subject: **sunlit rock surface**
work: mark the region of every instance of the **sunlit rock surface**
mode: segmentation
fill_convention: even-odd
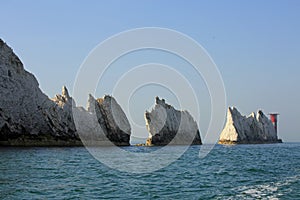
[[[274,143],[281,142],[281,140],[278,140],[277,134],[274,127],[272,123],[264,114],[260,109],[257,113],[252,113],[248,116],[242,116],[238,110],[234,107],[229,107],[228,109],[226,125],[221,133],[219,141],[220,144],[240,144],[263,143]]]
[[[197,124],[189,113],[188,111],[181,111],[177,110],[169,104],[166,104],[164,99],[160,100],[157,96],[154,108],[150,112],[146,111],[145,114],[146,126],[149,133],[149,137],[146,142],[146,145],[150,146],[155,145],[165,145],[170,144],[179,145],[202,144]]]
[[[75,102],[70,96],[66,87],[63,87],[61,95],[57,95],[51,100],[40,90],[39,85],[34,75],[25,70],[22,63],[9,46],[0,39],[0,145],[15,146],[73,146],[82,145],[81,141],[75,126],[72,112],[73,108],[77,113],[84,115],[89,112],[82,108],[75,108]],[[96,120],[102,123],[101,126],[105,128],[106,134],[113,143],[122,145],[129,144],[130,126],[125,115],[120,107],[112,97],[106,97],[102,103],[98,102],[97,106],[101,108],[102,119]],[[91,129],[85,124],[85,129],[80,130],[87,132]],[[117,113],[115,118],[111,117],[113,112]],[[95,122],[89,122],[91,125]],[[116,124],[120,125],[119,128]]]
[[[105,142],[107,139],[116,145],[121,146],[125,146],[130,145],[129,140],[130,142],[131,127],[127,118],[124,112],[121,107],[113,97],[106,95],[102,98],[95,99],[91,94],[88,101],[88,109],[87,107],[89,118],[94,118],[87,123],[92,125],[89,127],[95,127],[94,131],[90,129],[89,133],[93,133],[93,137],[99,142],[105,145]],[[83,136],[86,132],[83,128]],[[105,139],[106,136],[106,140]]]

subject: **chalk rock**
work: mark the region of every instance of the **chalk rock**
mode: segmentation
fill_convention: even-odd
[[[272,123],[264,114],[261,110],[258,110],[256,114],[252,113],[248,116],[242,116],[238,110],[234,107],[229,107],[227,114],[227,121],[225,126],[220,136],[219,143],[222,144],[233,144],[268,143],[276,143],[281,141],[278,139],[277,134],[274,127]]]
[[[43,113],[46,118],[48,125],[51,129],[53,135],[57,136],[66,140],[71,139],[79,140],[79,138],[77,134],[75,125],[73,119],[72,108],[76,106],[74,100],[69,95],[67,88],[64,85],[62,89],[62,95],[58,94],[46,104],[45,105],[43,109]]]
[[[146,145],[150,146],[153,145],[165,145],[170,144],[179,145],[202,144],[197,124],[189,113],[188,111],[181,111],[177,110],[169,104],[166,104],[164,99],[160,100],[159,97],[156,97],[156,103],[154,107],[150,112],[146,111],[145,114],[146,127],[147,127],[149,133],[149,137],[146,142]]]
[[[70,109],[71,103],[68,98],[64,99],[63,102],[59,100],[55,102],[51,100],[39,89],[39,85],[35,77],[30,73],[25,70],[22,63],[9,47],[0,39],[0,116],[0,145],[42,146],[53,145],[77,145],[79,142],[74,125],[71,118]],[[66,104],[68,106],[62,106]]]
[[[96,140],[103,144],[104,144],[106,140],[110,141],[114,144],[120,146],[126,146],[130,145],[129,140],[130,142],[131,127],[127,118],[121,107],[113,97],[106,95],[102,98],[95,99],[91,94],[89,97],[87,109],[90,114],[94,114],[95,115],[90,117],[94,118],[89,122],[94,124],[90,126],[96,128],[92,131],[93,137],[97,138]]]
[[[66,87],[62,87],[62,94],[50,99],[40,90],[39,85],[34,75],[25,70],[22,63],[9,46],[7,46],[0,38],[0,134],[0,145],[15,146],[73,146],[82,145],[79,135],[74,122],[73,111],[75,111],[76,116],[82,116],[82,125],[80,129],[81,133],[83,132],[92,139],[94,139],[89,133],[98,132],[96,128],[100,125],[104,131],[104,136],[109,138],[114,144],[121,145],[129,145],[130,130],[130,126],[124,113],[114,98],[110,97],[106,97],[97,100],[96,109],[98,118],[94,119],[92,114],[84,109],[76,106],[74,100],[70,96]]]

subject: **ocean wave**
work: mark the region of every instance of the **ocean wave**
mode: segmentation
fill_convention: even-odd
[[[274,200],[278,199],[283,196],[288,195],[292,190],[290,186],[300,180],[300,175],[296,175],[296,176],[289,177],[283,180],[281,180],[277,182],[273,182],[262,184],[253,185],[245,186],[241,186],[231,189],[238,193],[234,196],[227,199],[231,199],[229,200],[237,199],[242,199],[240,198],[247,199],[270,199]]]

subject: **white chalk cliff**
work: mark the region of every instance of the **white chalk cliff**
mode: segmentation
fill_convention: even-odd
[[[70,96],[66,87],[63,87],[61,95],[56,95],[54,99],[50,99],[40,90],[39,85],[34,75],[25,70],[22,63],[9,46],[0,39],[0,145],[25,146],[67,146],[82,145],[74,123],[72,110],[75,106],[75,102]],[[111,97],[109,103],[105,101],[105,105],[101,109],[107,112],[102,112],[105,127],[107,132],[106,136],[111,139],[114,144],[118,145],[118,141],[121,141],[120,145],[129,145],[130,125],[123,122],[127,120],[125,114],[120,114],[121,107],[116,106],[116,101]],[[110,101],[117,109],[119,118],[112,118],[108,110],[110,105]],[[118,135],[122,131],[116,131],[119,124],[126,126],[120,128],[126,135]],[[78,108],[74,109],[79,112],[86,113],[89,111]],[[113,120],[120,122],[118,125]],[[112,135],[109,134],[112,129]],[[82,131],[88,131],[88,129]]]
[[[198,144],[202,144],[197,124],[189,113],[188,111],[181,111],[177,110],[169,104],[166,104],[164,99],[160,100],[157,96],[156,98],[156,103],[154,107],[150,112],[146,111],[145,114],[146,126],[148,130],[149,134],[149,138],[147,140],[146,145],[150,146],[155,145],[179,144],[181,145]]]
[[[108,145],[109,141],[119,146],[125,146],[130,145],[129,143],[131,131],[131,127],[127,118],[124,112],[121,107],[117,102],[112,96],[106,95],[102,98],[95,99],[92,95],[89,95],[87,110],[87,112],[80,112],[81,116],[82,114],[85,116],[77,118],[84,121],[80,123],[83,127],[78,126],[80,136],[84,136],[82,139],[86,140],[84,137],[92,137],[92,140],[99,144]],[[87,128],[90,131],[86,131]]]
[[[277,134],[274,127],[272,123],[264,114],[260,109],[257,113],[252,113],[248,116],[242,116],[238,110],[234,107],[229,107],[227,114],[227,121],[225,126],[220,136],[219,143],[222,144],[240,144],[263,143],[276,143],[282,141],[278,139]]]

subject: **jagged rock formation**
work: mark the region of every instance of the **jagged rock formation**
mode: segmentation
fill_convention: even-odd
[[[72,121],[66,111],[48,98],[39,88],[36,78],[30,73],[24,70],[22,62],[19,59],[13,52],[11,48],[6,45],[1,39],[0,42],[0,94],[1,98],[0,103],[0,144],[5,145],[47,145],[69,143],[73,140],[72,143],[79,141],[76,136],[74,126],[70,125]],[[67,137],[69,141],[65,141]],[[64,102],[67,103],[68,99]]]
[[[95,144],[109,145],[111,142],[119,146],[127,146],[131,144],[129,144],[131,129],[129,122],[125,114],[120,106],[114,98],[110,96],[106,95],[102,98],[95,99],[92,95],[89,95],[87,112],[80,112],[81,117],[76,117],[80,120],[79,132],[80,136],[89,144]],[[90,143],[87,138],[92,138],[93,143]],[[84,126],[83,127],[82,131],[80,126]],[[87,128],[90,131],[86,131]]]
[[[145,115],[146,125],[149,133],[149,137],[146,142],[146,145],[150,146],[155,145],[163,145],[172,144],[177,145],[202,144],[197,124],[189,113],[188,111],[179,111],[170,105],[166,104],[164,99],[160,100],[157,96],[156,98],[156,103],[154,109],[150,112],[146,111]]]
[[[227,115],[227,121],[225,126],[220,136],[219,143],[222,144],[240,144],[263,143],[276,143],[282,141],[278,139],[277,134],[274,127],[272,123],[264,114],[260,109],[257,113],[252,113],[248,116],[242,116],[237,109],[233,107],[229,107]]]
[[[54,99],[50,99],[40,90],[39,85],[34,75],[25,70],[22,63],[9,46],[7,46],[0,38],[0,127],[0,145],[19,146],[71,146],[82,145],[81,141],[77,132],[74,122],[72,110],[76,110],[76,112],[89,113],[82,108],[75,108],[75,102],[70,96],[65,86],[63,87],[61,95],[56,95]],[[118,132],[115,131],[110,137],[116,145],[118,140],[122,141],[122,146],[125,140],[123,135],[119,137]],[[105,118],[105,125],[110,128],[105,131],[116,130],[116,127],[111,127],[113,123],[111,116]],[[130,129],[125,129],[130,136]],[[113,98],[112,105],[117,104]],[[127,119],[125,114],[119,116]],[[127,142],[129,145],[129,137],[127,137]],[[123,119],[117,119],[121,121]],[[87,129],[81,131],[87,131]]]

